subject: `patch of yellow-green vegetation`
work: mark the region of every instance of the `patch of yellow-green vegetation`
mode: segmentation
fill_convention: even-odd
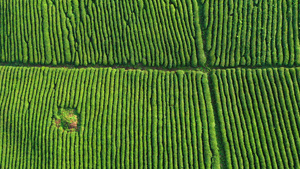
[[[79,127],[79,118],[77,113],[75,109],[73,109],[67,108],[69,109],[60,108],[58,112],[54,114],[53,124],[57,127],[60,128],[65,131],[70,132],[78,131]]]

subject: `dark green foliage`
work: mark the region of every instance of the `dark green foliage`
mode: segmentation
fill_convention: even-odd
[[[202,29],[204,46],[207,55],[208,65],[215,67],[224,67],[249,66],[291,66],[295,65],[299,66],[300,62],[299,25],[300,18],[299,13],[299,0],[266,0],[262,1],[250,0],[208,0],[200,2],[202,25]]]

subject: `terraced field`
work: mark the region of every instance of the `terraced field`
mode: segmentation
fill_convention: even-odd
[[[2,0],[0,4],[0,168],[163,168],[300,168],[300,136],[300,44],[300,2],[296,0],[266,0],[262,1],[250,0],[150,0],[124,1],[116,0]]]

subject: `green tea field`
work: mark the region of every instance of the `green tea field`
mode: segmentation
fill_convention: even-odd
[[[30,168],[35,169],[98,169],[161,168],[170,169],[185,168],[218,169],[263,168],[300,169],[300,0],[132,0],[0,0],[0,169]]]

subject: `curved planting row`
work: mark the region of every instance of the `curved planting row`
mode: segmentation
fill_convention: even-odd
[[[192,66],[204,65],[206,59],[204,54],[200,26],[198,5],[197,0],[180,0],[176,1],[170,0],[165,1],[161,0],[148,1],[142,0],[133,1],[111,0],[66,0],[60,1],[54,0],[8,0],[0,2],[0,61],[12,63],[16,62],[30,64],[61,65],[66,64],[77,65],[140,65],[165,67]]]
[[[245,69],[233,69],[213,71],[211,75],[212,84],[216,106],[216,120],[220,127],[220,135],[224,152],[224,165],[228,168],[300,168],[299,154],[300,148],[300,139],[299,135],[300,127],[299,103],[300,99],[299,90],[300,80],[300,69],[272,68],[268,69],[259,69],[255,70]]]
[[[202,14],[202,22],[203,26],[205,43],[204,45],[207,52],[208,64],[215,67],[255,66],[272,65],[281,65],[285,66],[300,65],[300,45],[299,41],[300,37],[299,30],[300,26],[299,4],[299,0],[265,0],[261,1],[257,0],[207,0],[202,2],[201,8]]]
[[[29,168],[33,166],[37,168],[216,168],[220,167],[215,129],[215,125],[208,84],[207,75],[196,71],[185,72],[181,71],[176,72],[128,70],[122,69],[96,69],[28,68],[0,67],[0,167],[5,168]],[[63,123],[67,124],[68,118],[74,118],[68,128],[64,128]]]

